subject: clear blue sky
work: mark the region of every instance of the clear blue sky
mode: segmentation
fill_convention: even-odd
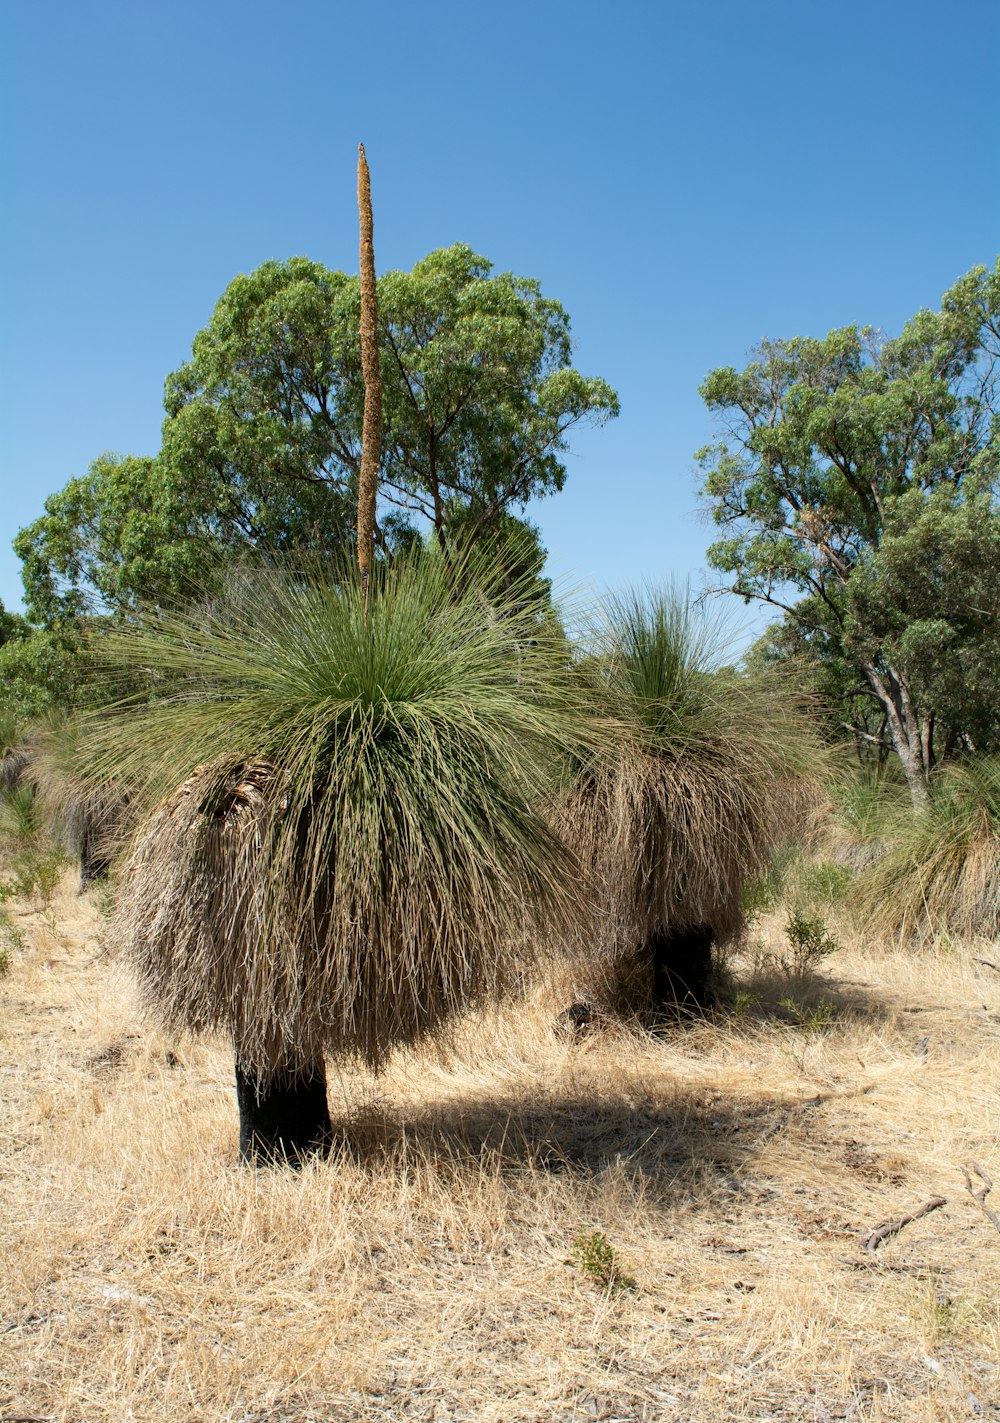
[[[378,268],[407,267],[434,247],[465,240],[501,268],[536,277],[572,313],[578,367],[606,378],[620,390],[623,415],[607,429],[575,437],[565,492],[535,508],[556,574],[599,587],[702,572],[711,529],[698,514],[693,451],[713,434],[696,389],[709,367],[740,362],[760,337],[818,333],[858,319],[894,330],[971,266],[992,260],[1000,247],[1000,2],[942,3],[929,0],[718,0],[710,5],[662,0],[515,0],[494,6],[457,0],[268,3],[3,0],[2,449],[0,453],[0,599],[16,607],[21,586],[9,539],[42,511],[43,500],[105,449],[150,454],[158,448],[163,380],[183,359],[228,280],[268,258],[302,253],[356,271],[355,144],[363,138],[372,164]]]

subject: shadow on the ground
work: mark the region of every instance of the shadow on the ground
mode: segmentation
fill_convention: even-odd
[[[332,1156],[364,1163],[370,1169],[401,1169],[407,1162],[432,1161],[438,1170],[467,1171],[471,1167],[502,1175],[526,1170],[596,1181],[612,1171],[632,1177],[648,1202],[666,1205],[723,1194],[765,1198],[772,1189],[747,1169],[766,1142],[798,1122],[807,1122],[827,1101],[860,1095],[866,1088],[776,1096],[678,1080],[647,1089],[640,1078],[619,1091],[601,1078],[600,1060],[582,1061],[573,1090],[536,1083],[415,1104],[376,1096],[339,1115],[334,1101],[335,1136]],[[649,1042],[683,1046],[699,1057],[710,1058],[719,1032],[786,1033],[796,1043],[841,1025],[885,1026],[895,1011],[868,988],[815,975],[791,978],[779,969],[764,968],[726,983],[717,1006],[706,1016],[672,1024],[650,1020],[645,1027]],[[621,1033],[621,1051],[634,1050],[642,1018],[621,1019],[604,1012],[586,1025],[585,1040],[596,1045]]]
[[[740,1095],[705,1087],[679,1090],[657,1100],[593,1091],[528,1090],[518,1094],[492,1094],[418,1106],[375,1102],[358,1107],[336,1125],[332,1159],[347,1157],[372,1169],[405,1169],[408,1164],[432,1162],[437,1171],[468,1172],[470,1168],[501,1176],[528,1171],[597,1183],[610,1172],[630,1177],[647,1204],[669,1206],[722,1193],[742,1198],[766,1198],[774,1193],[765,1183],[755,1181],[743,1171],[759,1148],[795,1119],[820,1107],[826,1097],[804,1095],[786,1098]]]
[[[723,971],[715,1015],[717,1021],[762,1026],[775,1023],[807,1028],[844,1027],[883,1028],[897,1016],[899,1008],[869,986],[817,972],[796,973],[788,971],[776,963],[758,962],[747,971],[739,972],[727,966]]]

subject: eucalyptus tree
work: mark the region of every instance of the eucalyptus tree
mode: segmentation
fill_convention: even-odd
[[[1000,471],[1000,261],[991,269],[976,267],[946,292],[939,311],[921,311],[890,341],[871,328],[843,327],[824,337],[764,342],[743,371],[728,367],[711,371],[700,391],[723,424],[722,437],[699,454],[706,474],[704,490],[722,535],[708,553],[713,566],[728,576],[732,592],[776,607],[823,661],[849,665],[864,695],[879,708],[916,806],[926,804],[928,776],[939,753],[972,731],[962,716],[953,720],[941,700],[942,679],[926,676],[937,646],[947,643],[951,668],[961,666],[965,648],[982,643],[984,620],[958,618],[951,588],[942,588],[939,601],[906,550],[923,541],[964,543],[960,527],[965,506],[996,524],[995,492]],[[892,604],[876,617],[875,586]],[[883,546],[896,540],[890,568]]]
[[[580,422],[600,423],[618,414],[617,395],[603,379],[583,376],[572,366],[569,316],[559,302],[544,296],[537,280],[492,271],[491,262],[461,244],[432,252],[409,272],[387,272],[377,282],[383,411],[379,485],[382,501],[375,537],[384,547],[415,518],[426,520],[445,549],[455,519],[476,534],[535,497],[563,488],[568,434]],[[364,395],[359,327],[360,279],[299,257],[265,264],[229,284],[206,327],[195,338],[191,360],[168,378],[162,459],[182,483],[219,483],[250,494],[261,478],[299,497],[353,509],[361,456]]]
[[[129,615],[139,604],[174,603],[215,580],[231,555],[331,554],[355,538],[364,402],[359,322],[360,278],[300,257],[266,263],[228,284],[185,364],[167,378],[162,446],[156,457],[106,454],[46,500],[42,514],[16,537],[28,616],[40,628],[67,627],[88,614]],[[446,551],[478,541],[504,539],[528,500],[560,490],[567,474],[563,457],[574,426],[613,419],[618,397],[605,381],[580,374],[572,365],[569,316],[534,280],[500,272],[466,246],[458,245],[431,253],[409,272],[388,272],[378,279],[378,356],[383,388],[378,510],[373,534],[382,558],[414,544],[426,528]]]

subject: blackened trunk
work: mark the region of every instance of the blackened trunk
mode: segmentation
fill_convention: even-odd
[[[710,927],[701,925],[680,930],[656,932],[650,941],[653,975],[653,1011],[666,1015],[687,1017],[699,1014],[711,1006],[714,1000],[712,973],[712,953],[713,933]]]
[[[90,815],[84,814],[81,828],[79,861],[80,869],[79,890],[82,894],[90,882],[108,873],[109,859],[99,848],[99,837],[96,833]]]
[[[309,1154],[327,1155],[332,1140],[332,1126],[327,1103],[325,1070],[322,1064],[310,1064],[297,1071],[286,1071],[280,1076],[263,1081],[255,1074],[244,1070],[237,1059],[235,1067],[236,1087],[240,1121],[240,1157],[243,1162],[254,1165],[289,1163],[296,1166]]]

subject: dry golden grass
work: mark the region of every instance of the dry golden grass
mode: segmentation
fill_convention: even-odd
[[[734,962],[739,1010],[662,1038],[610,1021],[575,1039],[551,1031],[572,976],[499,1018],[462,1024],[448,1055],[395,1055],[380,1079],[355,1070],[330,1084],[339,1142],[330,1161],[295,1172],[238,1169],[230,1058],[225,1046],[168,1040],[140,1021],[133,989],[102,953],[103,922],[93,903],[73,897],[68,881],[48,916],[22,904],[13,913],[27,935],[3,982],[0,1414],[74,1423],[305,1423],[309,1420],[687,1420],[946,1420],[997,1417],[1000,1237],[963,1189],[959,1166],[973,1157],[999,1177],[1000,978],[964,952],[912,957],[851,944],[825,963],[825,978],[802,986]],[[637,1287],[612,1294],[572,1259],[578,1234],[602,1231]],[[940,1192],[949,1203],[864,1258],[862,1231]],[[813,1031],[792,1024],[823,999]],[[792,992],[800,1010],[775,1006]]]

